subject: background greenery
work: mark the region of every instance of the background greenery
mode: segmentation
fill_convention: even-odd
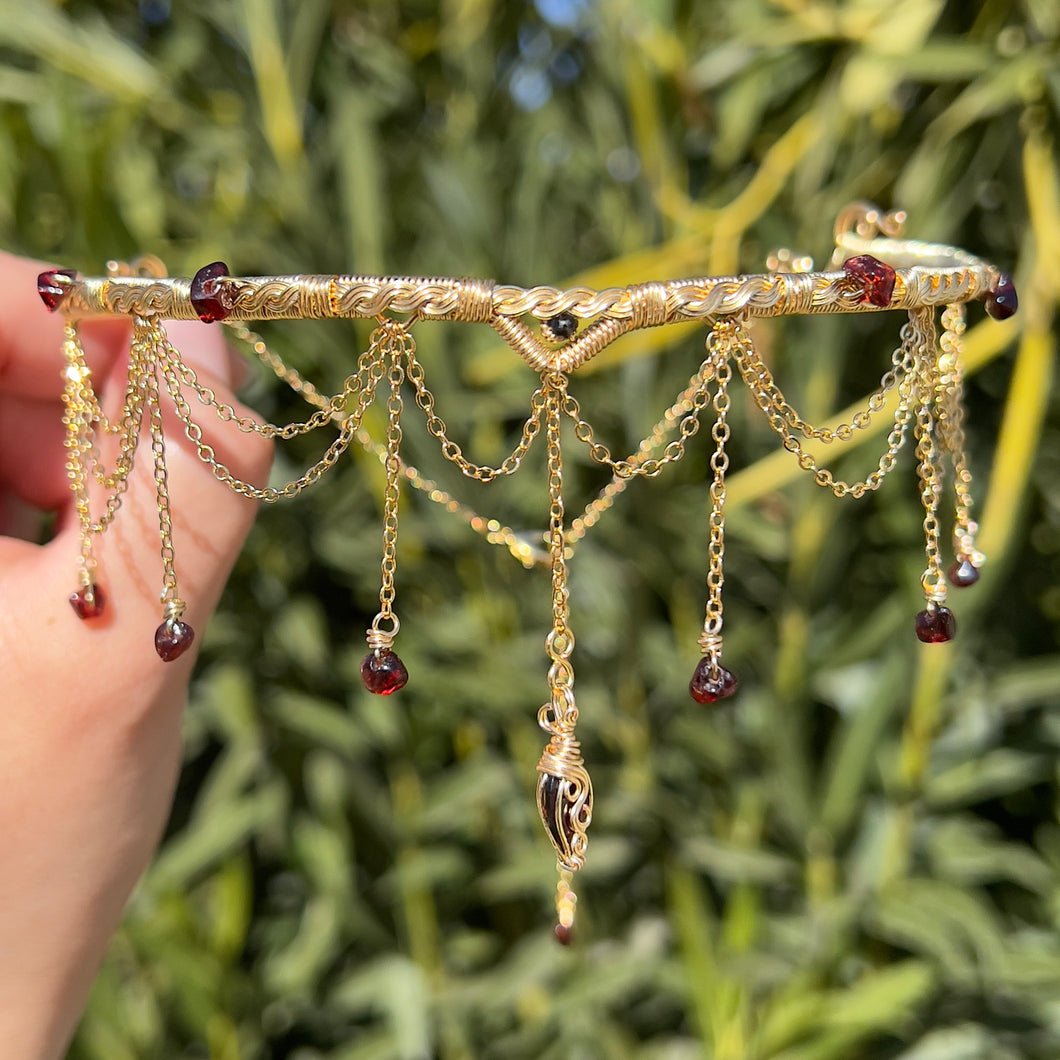
[[[251,0],[0,2],[0,238],[6,246],[97,274],[105,260],[154,251],[179,275],[221,256],[236,274],[304,271],[479,275],[517,283],[611,283],[760,269],[767,250],[783,244],[827,260],[833,216],[854,197],[906,208],[914,235],[958,243],[1016,272],[1022,312],[1003,326],[972,310],[968,344],[972,458],[980,486],[985,577],[955,600],[961,636],[952,646],[921,648],[911,635],[923,558],[912,466],[863,503],[839,503],[803,480],[740,389],[735,404],[727,570],[727,661],[744,682],[737,702],[713,712],[687,699],[705,578],[706,444],[661,479],[634,485],[576,553],[572,583],[581,732],[598,793],[574,950],[551,941],[552,857],[533,804],[548,608],[547,573],[526,571],[414,494],[404,502],[399,569],[400,648],[413,680],[393,701],[367,696],[355,675],[378,585],[379,465],[357,456],[299,502],[264,511],[205,643],[187,721],[187,761],[169,834],[115,941],[73,1050],[75,1060],[537,1058],[1014,1060],[1060,1056],[1060,829],[1056,823],[1060,686],[1060,408],[1050,396],[1060,208],[1055,156],[1060,8],[1054,1],[588,0],[389,2]],[[476,459],[496,459],[509,444],[535,380],[487,329],[429,324],[416,333],[441,412]],[[824,419],[865,393],[886,365],[899,321],[877,317],[756,326],[782,383],[810,418]],[[585,411],[616,449],[631,450],[701,359],[702,332],[665,330],[624,339],[574,384]],[[268,333],[275,346],[327,387],[343,377],[366,333],[362,327],[302,324]],[[506,488],[455,484],[463,498],[522,527],[542,526],[546,507],[539,459]],[[256,381],[250,399],[270,418],[296,415],[294,402]],[[435,473],[439,460],[412,422],[407,453]],[[577,456],[570,479],[586,500],[601,481]],[[840,468],[872,467],[879,435]],[[310,459],[309,448],[282,455],[280,472]]]

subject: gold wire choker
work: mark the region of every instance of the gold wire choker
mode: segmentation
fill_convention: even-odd
[[[368,691],[387,696],[407,684],[409,673],[393,647],[400,625],[394,606],[400,484],[403,479],[529,567],[543,563],[552,573],[552,626],[546,638],[549,695],[537,718],[549,738],[538,766],[538,810],[559,862],[556,937],[566,945],[572,938],[575,904],[571,875],[584,865],[593,805],[592,784],[578,745],[567,574],[571,551],[635,476],[653,477],[683,456],[705,410],[712,414],[705,617],[689,693],[698,703],[715,703],[736,693],[738,678],[722,664],[724,520],[732,366],[801,468],[837,496],[861,497],[879,488],[912,429],[927,561],[921,580],[926,603],[913,624],[919,640],[935,644],[953,639],[957,624],[947,604],[947,584],[962,588],[976,582],[984,557],[977,549],[963,427],[961,342],[967,302],[982,299],[989,316],[1004,320],[1017,310],[1017,295],[1009,276],[963,250],[903,238],[904,216],[859,203],[845,209],[836,222],[832,269],[814,272],[812,262],[779,251],[766,274],[656,282],[603,290],[514,287],[467,279],[345,276],[232,277],[221,261],[206,266],[191,278],[168,278],[157,258],[111,267],[106,278],[85,278],[70,270],[51,270],[40,275],[37,289],[46,306],[66,316],[64,394],[68,472],[81,534],[78,585],[70,599],[77,616],[88,621],[103,615],[106,594],[96,579],[95,545],[118,514],[143,434],[150,438],[162,552],[162,621],[155,634],[155,649],[164,662],[179,658],[195,638],[178,591],[161,405],[163,389],[170,397],[185,434],[215,476],[244,497],[270,502],[292,497],[321,477],[355,440],[379,457],[385,471],[379,610],[368,631],[361,676]],[[848,423],[829,428],[812,426],[789,404],[751,339],[749,325],[754,317],[902,310],[909,316],[879,386]],[[426,382],[411,328],[429,320],[488,323],[540,378],[517,445],[498,466],[476,464],[450,437]],[[569,376],[627,331],[691,321],[707,325],[706,358],[634,454],[618,459],[597,437],[568,388]],[[263,362],[316,409],[305,421],[279,426],[241,416],[203,384],[165,335],[163,319],[225,320]],[[467,477],[485,483],[514,473],[544,428],[549,527],[537,541],[472,511],[404,461],[400,454],[406,393],[411,393],[443,455]],[[246,328],[245,321],[307,318],[376,318],[369,344],[338,394],[325,396]],[[255,487],[220,462],[193,416],[193,404],[207,407],[241,431],[284,440],[333,424],[339,433],[316,463],[284,486]],[[79,339],[78,320],[97,315],[129,315],[133,322],[126,390],[119,416],[104,416]],[[848,441],[886,411],[892,416],[886,446],[872,472],[855,483],[837,478],[803,443]],[[566,417],[593,461],[611,469],[611,481],[581,515],[568,521],[564,498],[561,426]],[[939,507],[947,478],[954,495],[953,564],[944,574]],[[380,390],[385,396],[385,438],[376,443],[361,424]],[[117,457],[106,466],[100,444],[106,435],[116,440]]]

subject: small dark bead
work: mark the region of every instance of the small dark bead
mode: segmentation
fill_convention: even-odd
[[[563,312],[546,321],[546,326],[559,340],[568,340],[576,334],[578,326],[577,319],[570,312]]]
[[[41,299],[49,311],[55,311],[67,295],[70,283],[78,278],[78,274],[75,270],[56,269],[43,272],[38,275],[37,290]]]
[[[927,608],[916,615],[915,629],[918,639],[925,643],[944,643],[953,639],[956,633],[956,622],[953,613],[944,606],[930,603]]]
[[[190,291],[190,300],[201,321],[210,323],[222,320],[229,316],[234,303],[230,287],[224,280],[230,275],[227,265],[219,261],[207,265],[197,271],[191,282]]]
[[[83,586],[70,595],[69,601],[76,614],[83,620],[98,618],[103,614],[105,607],[105,595],[98,585],[94,584]]]
[[[870,255],[859,255],[847,259],[842,266],[847,274],[861,282],[863,291],[861,300],[862,304],[870,304],[880,307],[888,307],[891,301],[896,278],[895,270],[889,265]]]
[[[979,580],[980,574],[978,569],[968,558],[958,559],[949,569],[947,576],[952,585],[959,588],[971,586]]]
[[[1006,274],[1001,274],[995,287],[986,295],[985,306],[987,313],[994,319],[999,321],[1007,319],[1014,315],[1018,308],[1018,298],[1015,286],[1010,276]]]
[[[708,704],[733,696],[738,688],[738,679],[731,671],[712,662],[710,656],[703,656],[695,670],[689,686],[690,695],[697,703]]]
[[[379,695],[390,695],[405,686],[409,677],[407,669],[397,654],[388,649],[380,649],[369,652],[362,661],[360,671],[363,683],[369,692]]]
[[[565,925],[561,923],[556,923],[554,930],[554,936],[559,944],[565,947],[571,946],[574,940],[574,930],[573,925]]]
[[[191,645],[195,636],[193,628],[178,618],[168,618],[160,625],[156,631],[154,640],[156,652],[163,661],[168,662],[173,661],[185,653]]]

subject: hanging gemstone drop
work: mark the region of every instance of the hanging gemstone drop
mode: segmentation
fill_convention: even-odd
[[[946,607],[932,602],[927,608],[917,614],[915,624],[916,637],[924,643],[944,643],[952,640],[956,633],[956,621],[952,612]]]
[[[889,265],[870,255],[859,255],[847,259],[843,264],[843,270],[850,276],[860,281],[862,285],[861,304],[871,304],[878,307],[888,307],[891,301],[896,278],[895,270]]]
[[[363,683],[369,692],[379,695],[389,695],[405,687],[409,676],[405,665],[396,653],[388,649],[377,649],[368,653],[362,662],[360,670]]]
[[[721,666],[709,656],[703,656],[695,670],[689,686],[690,695],[697,703],[708,704],[733,696],[738,688],[738,678],[729,670]]]
[[[186,652],[193,642],[195,635],[193,628],[177,617],[169,617],[156,630],[154,641],[156,652],[163,661],[168,662],[173,661]]]
[[[105,595],[98,585],[92,583],[78,589],[70,595],[69,601],[76,614],[83,620],[98,618],[104,613],[105,605]]]
[[[958,558],[949,569],[947,575],[949,582],[954,586],[959,588],[971,586],[979,580],[980,573],[977,567],[967,558]]]
[[[1018,298],[1016,289],[1011,277],[1006,274],[1001,274],[995,287],[985,296],[985,307],[988,314],[994,319],[999,321],[1007,319],[1014,315],[1018,308]]]

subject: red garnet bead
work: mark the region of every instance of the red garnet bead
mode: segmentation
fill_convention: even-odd
[[[958,558],[949,569],[947,575],[949,582],[954,586],[959,588],[971,586],[979,580],[980,574],[978,568],[967,558]]]
[[[156,631],[154,640],[156,652],[163,661],[168,662],[173,661],[186,652],[193,642],[195,635],[193,628],[186,623],[175,617],[170,617],[161,624]]]
[[[986,295],[985,306],[987,313],[995,320],[1005,320],[1014,315],[1018,308],[1018,299],[1016,289],[1011,277],[1006,274],[1001,274],[995,287]]]
[[[230,286],[224,280],[230,275],[228,267],[224,262],[218,261],[207,265],[198,270],[191,282],[190,291],[190,300],[201,321],[208,323],[216,322],[224,319],[230,315],[234,302]]]
[[[68,293],[70,283],[76,280],[78,275],[74,270],[56,269],[43,272],[39,274],[37,284],[37,292],[45,305],[52,313],[56,310]]]
[[[557,923],[554,928],[554,936],[559,944],[565,947],[571,946],[574,940],[574,929],[573,925],[566,925],[562,923]]]
[[[944,606],[932,603],[916,616],[915,629],[918,639],[926,643],[943,643],[952,640],[956,633],[956,621],[952,612]]]
[[[98,618],[103,614],[105,606],[105,596],[101,589],[95,583],[81,587],[69,596],[69,601],[77,616],[84,620]]]
[[[405,686],[408,680],[408,672],[404,664],[394,651],[387,649],[377,649],[368,653],[362,662],[360,670],[363,683],[368,691],[378,695],[390,695]]]
[[[716,663],[708,656],[703,656],[695,670],[689,686],[690,695],[698,703],[709,704],[731,696],[738,690],[738,679],[732,672]]]
[[[859,255],[847,259],[842,266],[846,273],[861,282],[862,288],[861,302],[879,307],[888,307],[891,301],[896,277],[895,269],[871,255]]]

